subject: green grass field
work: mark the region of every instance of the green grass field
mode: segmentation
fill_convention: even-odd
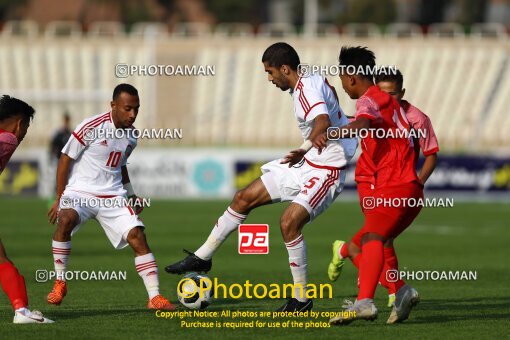
[[[48,305],[44,299],[52,286],[51,282],[37,283],[34,272],[39,269],[52,270],[51,239],[54,228],[46,222],[46,202],[42,200],[2,198],[0,234],[9,256],[26,278],[31,308],[39,310],[57,322],[52,325],[12,325],[13,313],[6,297],[0,294],[0,338],[34,338],[41,339],[70,338],[120,338],[124,339],[181,338],[197,339],[217,337],[226,338],[361,338],[502,338],[510,335],[509,240],[509,205],[457,203],[454,208],[424,210],[416,222],[395,242],[401,270],[456,270],[477,271],[477,281],[408,281],[421,293],[422,301],[404,324],[385,325],[390,310],[386,308],[386,294],[381,286],[377,289],[376,301],[380,317],[374,322],[359,321],[345,327],[322,328],[190,329],[181,328],[179,320],[156,318],[155,313],[146,309],[147,297],[143,284],[135,270],[132,252],[129,248],[119,251],[114,250],[97,222],[89,222],[73,239],[69,270],[94,270],[127,271],[127,281],[70,281],[68,294],[60,307]],[[142,214],[148,239],[160,267],[160,287],[163,294],[176,303],[176,287],[179,277],[166,274],[163,267],[183,257],[182,248],[194,250],[203,242],[227,203],[215,201],[156,201]],[[247,222],[270,224],[270,255],[237,255],[237,235],[233,235],[215,256],[213,270],[208,274],[223,283],[282,283],[291,281],[286,251],[281,238],[278,223],[284,204],[260,208],[252,213]],[[337,203],[304,231],[308,249],[310,282],[327,283],[326,268],[330,258],[330,244],[335,239],[349,239],[360,225],[362,217],[357,203]],[[333,299],[315,299],[315,311],[338,311],[344,298],[355,298],[357,273],[351,263],[347,263],[340,279],[333,286]],[[216,299],[207,310],[273,311],[282,304],[283,300]],[[235,321],[252,321],[247,318]]]

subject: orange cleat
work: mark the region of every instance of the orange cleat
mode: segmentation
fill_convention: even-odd
[[[148,306],[146,306],[150,309],[171,310],[175,310],[176,306],[169,302],[166,298],[161,295],[157,295],[148,302]]]
[[[47,298],[47,302],[51,304],[58,305],[60,305],[63,299],[66,295],[67,294],[67,290],[66,281],[56,280],[53,287],[52,291],[48,294]]]

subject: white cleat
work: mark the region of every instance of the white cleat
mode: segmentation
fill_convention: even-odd
[[[392,324],[404,321],[404,320],[408,319],[410,313],[413,307],[417,305],[421,301],[418,293],[415,289],[410,286],[406,284],[398,290],[395,297],[395,301],[390,315],[387,321],[387,324]]]
[[[49,319],[45,318],[40,311],[35,310],[31,311],[25,308],[16,311],[14,316],[13,323],[18,324],[41,323],[54,323],[54,321]]]
[[[362,319],[366,320],[373,321],[377,318],[378,311],[374,304],[372,299],[364,299],[362,300],[353,302],[349,300],[344,300],[345,304],[341,306],[345,309],[336,316],[330,319],[329,323],[333,325],[346,325],[350,323],[355,320]]]

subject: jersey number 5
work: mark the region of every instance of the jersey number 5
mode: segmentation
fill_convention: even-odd
[[[120,161],[121,157],[121,152],[119,151],[112,151],[109,156],[106,166],[115,167],[117,167]]]
[[[320,179],[317,177],[312,177],[307,183],[304,187],[308,189],[312,188],[316,183],[317,179],[318,180]]]

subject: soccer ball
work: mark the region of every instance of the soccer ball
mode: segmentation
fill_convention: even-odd
[[[178,301],[184,306],[190,309],[204,309],[211,303],[213,292],[213,287],[212,280],[206,276],[193,272],[185,275],[179,282],[177,288]]]

